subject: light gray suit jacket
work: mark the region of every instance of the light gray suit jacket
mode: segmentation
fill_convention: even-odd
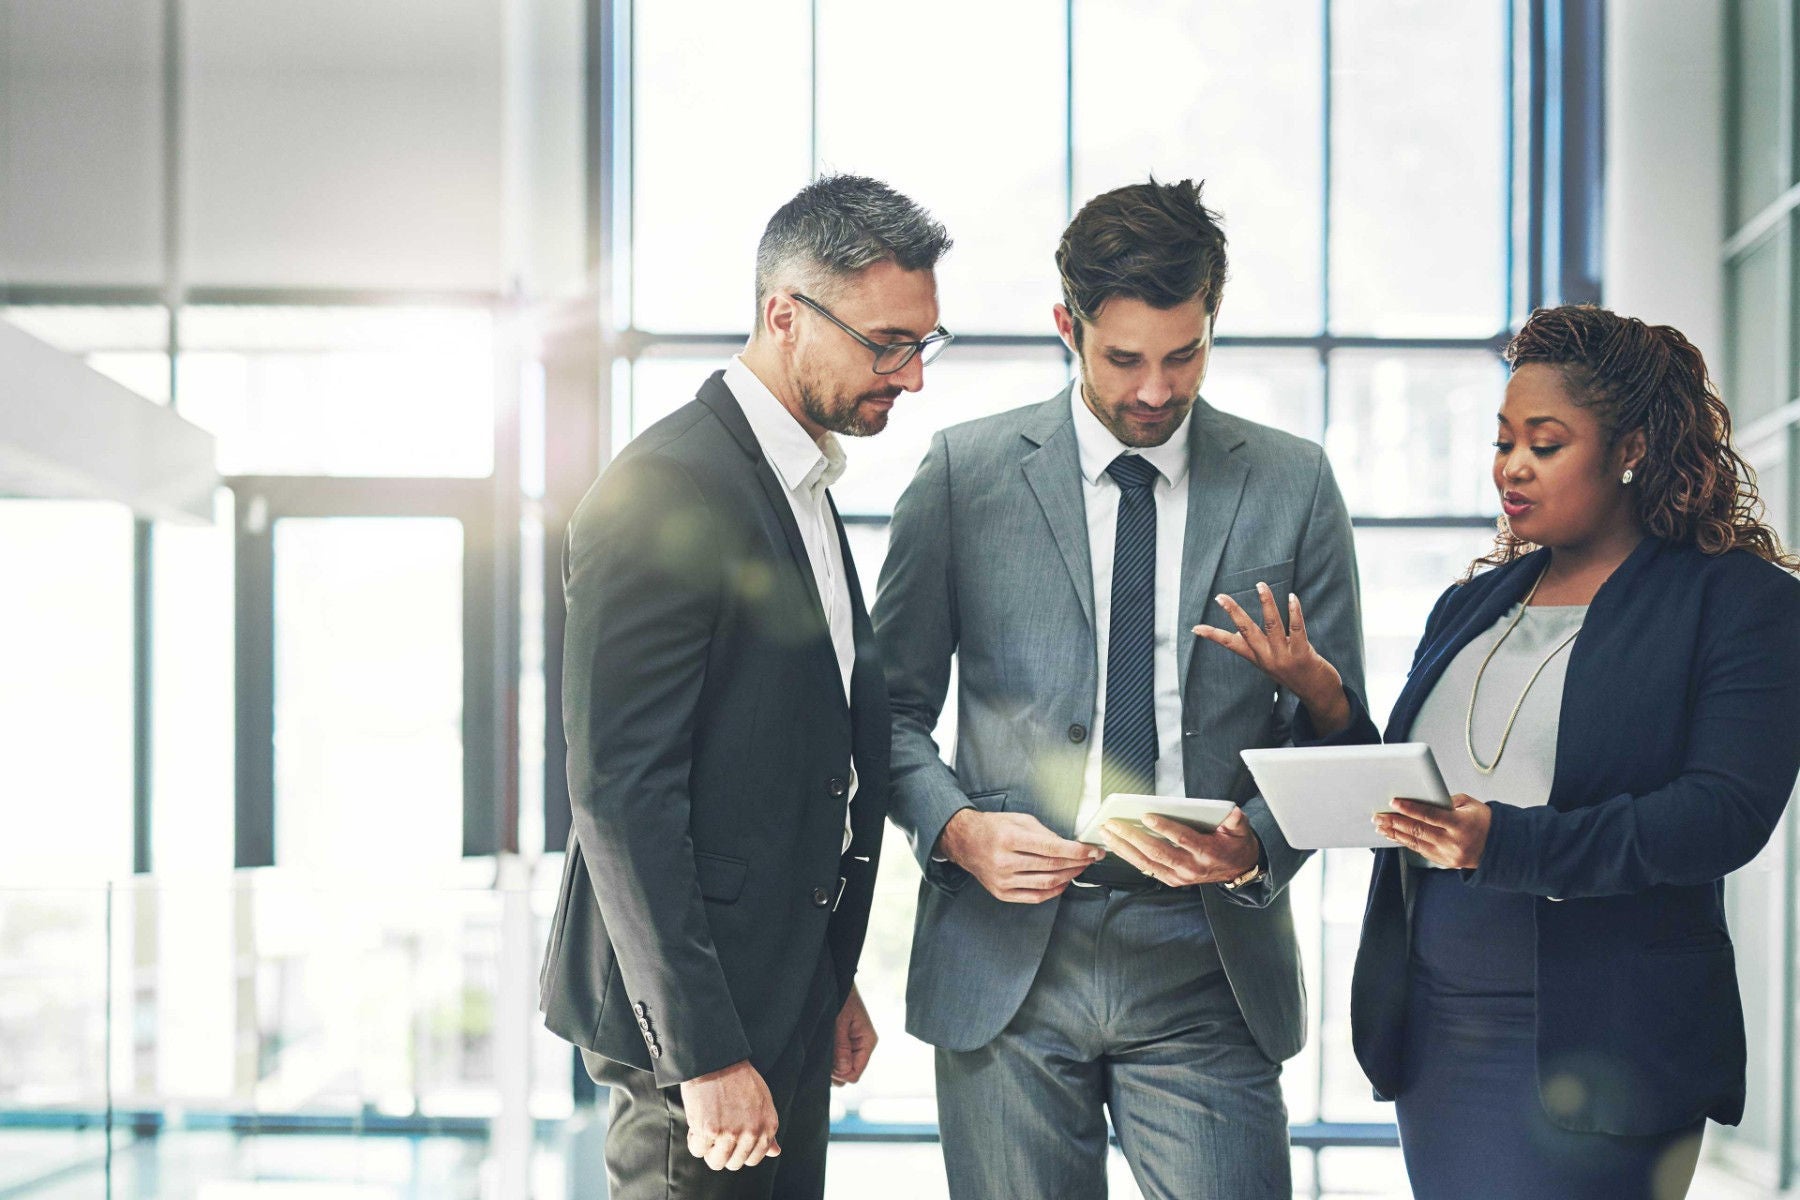
[[[1032,814],[1063,837],[1074,833],[1098,677],[1089,543],[1075,433],[1067,390],[1054,399],[939,432],[896,509],[873,619],[887,669],[894,722],[890,815],[909,835],[923,871],[907,990],[909,1032],[937,1046],[967,1051],[984,1045],[1011,1021],[1036,974],[1060,900],[1034,905],[999,902],[960,868],[930,858],[944,824],[962,807]],[[1189,423],[1190,477],[1177,628],[1228,622],[1213,597],[1223,591],[1257,613],[1256,582],[1302,596],[1310,638],[1358,695],[1362,688],[1362,654],[1354,548],[1347,512],[1322,448],[1299,438],[1219,412],[1200,400]],[[1305,994],[1286,886],[1308,855],[1287,846],[1237,754],[1244,748],[1285,745],[1297,701],[1238,656],[1189,635],[1178,642],[1187,793],[1239,802],[1264,847],[1269,878],[1231,894],[1212,884],[1199,890],[1230,985],[1258,1046],[1276,1062],[1295,1055],[1305,1040]],[[953,771],[931,738],[946,697],[953,656],[958,668],[958,724]]]

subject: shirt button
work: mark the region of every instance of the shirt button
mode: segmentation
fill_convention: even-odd
[[[815,907],[822,908],[828,907],[831,901],[830,893],[825,888],[815,888],[811,895],[811,900]]]
[[[1087,729],[1084,725],[1078,723],[1069,725],[1067,733],[1069,741],[1078,744],[1086,740],[1088,733]]]
[[[836,799],[841,799],[845,797],[848,789],[846,781],[840,777],[833,777],[828,780],[827,791],[830,797]]]

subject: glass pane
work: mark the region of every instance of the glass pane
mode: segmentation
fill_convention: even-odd
[[[7,874],[8,887],[0,890],[0,972],[6,980],[6,1003],[0,1006],[0,1106],[11,1113],[68,1110],[95,1113],[107,1103],[107,895],[101,887],[13,887],[15,876]],[[94,1162],[105,1153],[105,1134],[91,1124],[85,1129],[30,1128],[0,1127],[0,1188],[12,1194],[41,1195],[24,1185],[80,1162]],[[16,818],[8,812],[8,828],[16,828]]]
[[[634,5],[632,308],[619,319],[656,331],[748,332],[754,319],[754,262],[757,243],[770,216],[811,178],[810,0],[774,0],[754,5],[715,0],[678,0]],[[918,36],[907,27],[901,37]]]
[[[1736,70],[1733,78],[1735,175],[1733,225],[1741,226],[1779,196],[1791,181],[1784,176],[1785,156],[1782,141],[1782,109],[1792,107],[1792,96],[1783,97],[1782,63],[1783,29],[1783,0],[1736,0],[1730,7],[1736,28]]]
[[[12,887],[39,881],[60,886],[108,879],[132,870],[133,786],[132,678],[133,520],[124,507],[95,502],[0,500],[0,561],[14,565],[0,589],[0,824],[0,879]]]
[[[841,513],[889,513],[928,450],[932,434],[943,427],[1049,399],[1066,386],[1070,375],[1059,350],[1048,350],[1028,356],[1013,350],[1005,357],[988,357],[970,348],[961,354],[953,347],[926,371],[926,385],[919,393],[902,395],[896,403],[885,431],[871,438],[844,439],[849,467],[831,491]]]
[[[221,872],[230,870],[233,863],[235,727],[234,503],[229,489],[218,489],[212,525],[156,524],[153,545],[153,781],[152,863],[159,877],[190,871]]]
[[[1289,351],[1223,346],[1213,352],[1202,394],[1213,407],[1319,442],[1323,442],[1323,372],[1318,354],[1312,351]]]
[[[978,88],[891,88],[870,85],[869,54],[895,37],[895,15],[889,8],[849,0],[820,0],[818,43],[818,139],[821,168],[874,175],[930,209],[957,241],[939,271],[942,322],[954,332],[1052,332],[1051,307],[1059,296],[1053,251],[1066,221],[1064,121],[1065,91],[1063,0],[1031,0],[1005,5],[970,5],[959,0],[922,0],[907,7],[905,21],[912,29],[955,33],[931,38],[931,74],[939,79],[980,79],[993,74],[996,46],[1006,47],[1005,86]]]
[[[1723,394],[1739,429],[1786,403],[1783,334],[1791,323],[1780,302],[1783,235],[1779,232],[1764,239],[1739,260],[1727,266],[1728,292],[1731,311],[1728,322],[1729,372],[1723,384]]]
[[[52,3],[8,3],[0,7],[0,172],[0,279],[12,283],[71,285],[157,285],[163,277],[163,0],[56,0]]]
[[[1330,359],[1331,406],[1326,445],[1351,513],[1356,516],[1422,516],[1497,512],[1497,503],[1490,476],[1496,414],[1504,394],[1505,376],[1498,359],[1483,352],[1343,351]]]
[[[1396,336],[1478,336],[1495,333],[1504,325],[1507,76],[1504,4],[1446,4],[1423,0],[1344,0],[1333,5],[1331,302],[1333,331]]]
[[[328,872],[446,866],[460,859],[462,799],[462,528],[451,519],[288,519],[275,523],[275,695],[276,857],[282,866]]]
[[[1321,322],[1322,155],[1322,42],[1319,4],[1243,4],[1214,0],[1172,5],[1164,0],[1074,0],[1075,204],[1154,174],[1161,180],[1205,179],[1207,205],[1223,214],[1232,267],[1220,327],[1221,334],[1317,333]]]
[[[183,0],[182,272],[189,285],[500,291],[507,283],[501,243],[509,228],[502,206],[504,153],[516,147],[501,79],[508,40],[502,6],[482,0],[385,0],[378,4],[330,3],[299,5],[238,0]]]
[[[1378,726],[1384,726],[1407,676],[1414,653],[1433,605],[1446,588],[1461,578],[1473,560],[1489,552],[1495,541],[1492,528],[1402,528],[1360,527],[1355,531],[1362,596],[1362,610],[1369,709]]]
[[[0,317],[38,339],[68,353],[79,355],[94,369],[157,403],[169,402],[168,333],[168,310],[159,306],[38,305],[0,308]]]
[[[178,381],[180,411],[218,436],[219,470],[225,474],[485,476],[492,470],[496,336],[492,314],[482,309],[195,307],[184,310]]]
[[[694,399],[699,390],[713,372],[723,369],[734,350],[710,355],[673,354],[644,356],[631,364],[631,385],[628,395],[615,395],[615,404],[624,403],[628,414],[627,439],[634,438],[650,426]]]

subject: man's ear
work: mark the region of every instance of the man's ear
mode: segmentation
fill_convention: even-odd
[[[1076,343],[1076,319],[1065,305],[1059,303],[1053,306],[1053,318],[1058,335],[1071,354],[1079,356],[1079,349]]]
[[[787,292],[777,291],[767,296],[762,309],[760,334],[770,337],[778,344],[791,345],[797,336],[796,323],[800,306]]]

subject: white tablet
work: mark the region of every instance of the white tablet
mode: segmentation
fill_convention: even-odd
[[[1147,815],[1163,816],[1202,832],[1211,832],[1227,818],[1235,806],[1230,802],[1221,800],[1114,793],[1106,797],[1097,812],[1077,833],[1076,840],[1089,844],[1105,846],[1099,830],[1104,821],[1115,820],[1142,827],[1142,819]],[[1145,827],[1145,832],[1155,832]]]
[[[1289,845],[1299,849],[1393,846],[1373,826],[1371,814],[1390,809],[1393,798],[1405,798],[1448,807],[1451,798],[1429,746],[1420,742],[1386,745],[1330,746],[1247,750],[1240,753]]]

